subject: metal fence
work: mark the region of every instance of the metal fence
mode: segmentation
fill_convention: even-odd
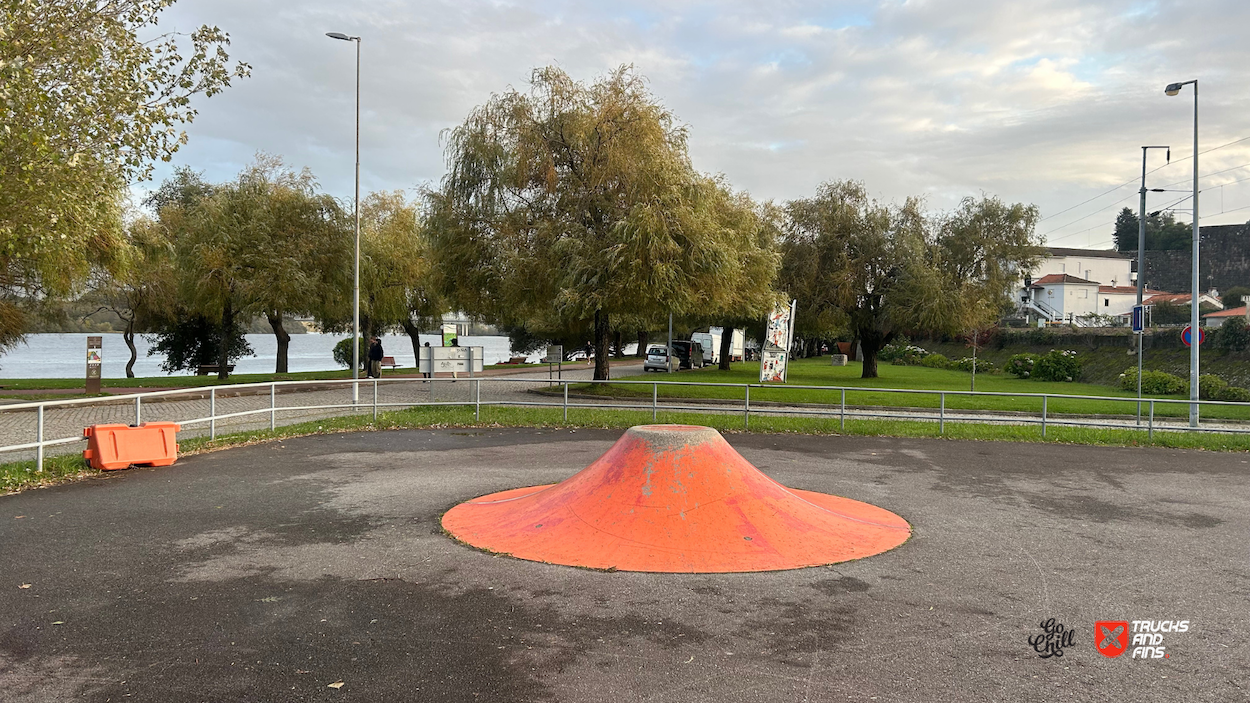
[[[1160,417],[1155,411],[1162,406],[1188,406],[1194,401],[1110,396],[789,385],[735,384],[674,381],[599,381],[556,379],[461,378],[457,379],[392,379],[271,382],[182,389],[106,397],[17,403],[0,407],[0,455],[7,461],[33,458],[39,471],[48,452],[80,451],[83,427],[105,423],[140,424],[146,420],[174,421],[183,426],[183,435],[216,437],[220,429],[231,431],[266,429],[312,420],[349,415],[372,414],[401,407],[473,406],[476,420],[485,406],[561,408],[566,422],[571,409],[633,410],[656,420],[661,411],[742,415],[744,428],[749,428],[751,416],[784,415],[837,419],[842,430],[848,419],[891,419],[935,422],[941,435],[949,422],[1040,425],[1043,438],[1052,425],[1143,430],[1151,440],[1156,431],[1248,433],[1250,423],[1238,419],[1212,420],[1190,427],[1187,416]],[[1132,407],[1135,411],[1111,416],[1053,412],[1052,401],[1111,401]],[[1016,398],[1024,405],[1040,403],[1040,410],[984,410],[948,407],[948,399],[958,397]],[[660,388],[709,387],[741,394],[735,398],[661,397]],[[847,394],[896,394],[928,401],[887,405],[847,404]],[[773,397],[816,390],[838,401],[821,403],[759,399],[758,392],[765,389]],[[643,388],[635,397],[615,398],[594,394],[596,384]],[[1250,405],[1224,401],[1196,401],[1203,406],[1231,406],[1247,409],[1245,420],[1250,421]]]

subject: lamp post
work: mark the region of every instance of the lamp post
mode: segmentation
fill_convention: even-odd
[[[1144,262],[1146,219],[1146,196],[1147,190],[1145,186],[1147,155],[1149,149],[1163,148],[1167,150],[1167,159],[1170,164],[1170,146],[1142,146],[1143,162],[1140,192],[1138,253],[1137,279],[1136,284],[1138,314],[1141,316],[1142,330],[1137,339],[1138,362],[1137,367],[1137,393],[1138,397],[1137,412],[1137,425],[1141,424],[1142,376],[1145,319],[1143,303],[1144,295]]]
[[[1192,84],[1194,95],[1194,145],[1193,158],[1192,273],[1191,296],[1190,397],[1191,401],[1189,418],[1191,427],[1197,427],[1199,420],[1199,342],[1201,335],[1199,325],[1199,298],[1200,294],[1199,267],[1199,220],[1198,159],[1198,79],[1170,84],[1165,88],[1165,95],[1172,96],[1178,95],[1182,87]]]
[[[359,377],[360,303],[360,216],[359,203],[360,181],[360,48],[361,39],[359,36],[351,36],[337,32],[330,32],[325,35],[338,40],[355,42],[357,51],[356,62],[356,125],[355,148],[355,188],[354,205],[355,235],[353,285],[352,363],[353,389],[352,387],[353,404],[359,403]]]

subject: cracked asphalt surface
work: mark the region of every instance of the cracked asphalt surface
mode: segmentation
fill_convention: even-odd
[[[760,574],[684,575],[600,572],[499,558],[453,542],[438,529],[441,513],[462,500],[502,489],[561,480],[591,462],[619,436],[617,431],[501,429],[493,430],[417,430],[305,437],[191,457],[165,469],[140,469],[0,498],[0,695],[3,701],[763,701],[1244,700],[1250,687],[1247,454],[887,438],[729,434],[726,438],[750,461],[785,485],[873,502],[912,521],[915,536],[893,552],[829,567]],[[1106,658],[1094,649],[1094,620],[1190,620],[1188,633],[1164,635],[1167,659]],[[1027,641],[1049,617],[1076,631],[1062,657],[1040,658]]]

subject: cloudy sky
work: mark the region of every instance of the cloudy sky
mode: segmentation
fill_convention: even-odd
[[[329,193],[350,198],[352,190],[355,46],[323,36],[329,30],[362,36],[362,189],[409,189],[438,182],[445,170],[439,132],[460,123],[473,107],[508,86],[525,89],[532,67],[554,64],[587,81],[621,64],[632,64],[689,130],[692,160],[701,171],[719,173],[760,200],[806,197],[824,180],[856,178],[885,200],[923,194],[934,211],[950,208],[962,197],[987,193],[1041,207],[1040,233],[1057,246],[1109,247],[1115,213],[1126,205],[1136,209],[1142,144],[1171,144],[1172,165],[1152,153],[1148,186],[1191,189],[1193,110],[1191,87],[1175,98],[1163,95],[1167,82],[1201,79],[1200,151],[1201,207],[1203,225],[1250,220],[1250,3],[1245,0],[1131,1],[1032,0],[1028,2],[969,0],[634,2],[371,0],[182,0],[164,15],[161,28],[186,32],[205,22],[232,34],[231,56],[251,63],[254,74],[220,95],[195,103],[201,112],[176,160],[221,181],[230,178],[260,150],[280,155],[293,165],[310,167]],[[1151,193],[1151,210],[1185,199],[1185,193]]]

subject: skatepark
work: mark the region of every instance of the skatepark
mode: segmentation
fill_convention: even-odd
[[[438,429],[354,433],[289,439],[183,458],[172,467],[115,472],[92,480],[0,497],[0,614],[0,691],[11,701],[112,700],[719,701],[1126,699],[1193,701],[1239,698],[1250,685],[1244,600],[1250,583],[1243,540],[1248,531],[1246,460],[1239,453],[862,437],[726,434],[728,445],[764,476],[792,491],[836,496],[893,513],[909,527],[905,541],[871,556],[804,568],[686,573],[620,570],[603,563],[571,566],[509,557],[444,530],[447,511],[493,493],[562,482],[596,462],[622,438],[621,430]],[[1095,621],[1189,620],[1188,633],[1168,636],[1166,659],[1107,658],[1095,649]],[[1051,618],[1075,632],[1061,656],[1041,657],[1029,642]]]

